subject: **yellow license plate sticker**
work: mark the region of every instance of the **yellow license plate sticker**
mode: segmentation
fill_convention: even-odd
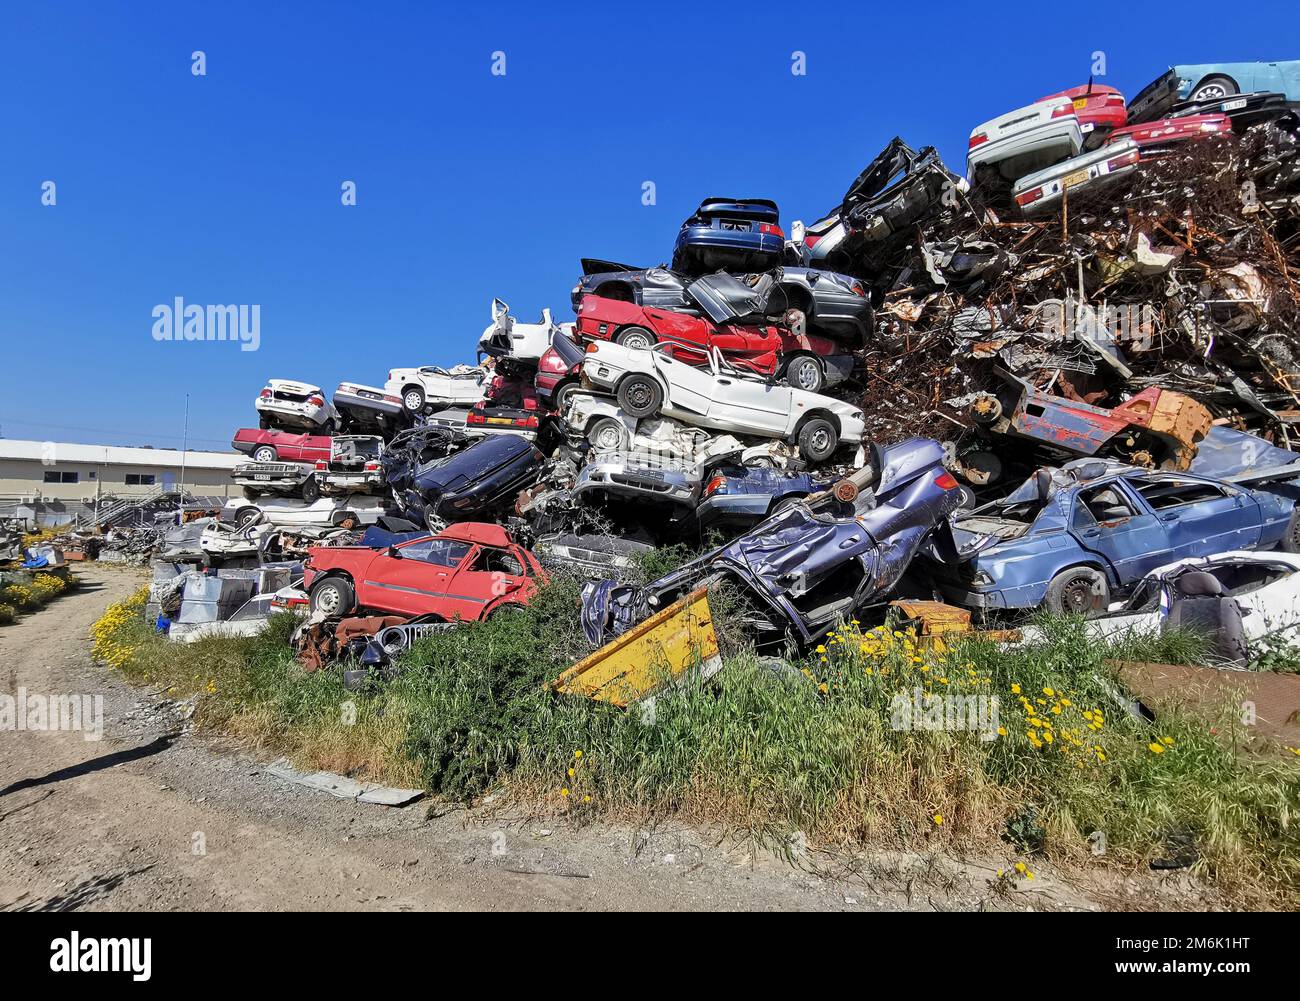
[[[1066,189],[1085,182],[1089,179],[1089,171],[1085,169],[1065,176],[1062,180],[1062,187]]]

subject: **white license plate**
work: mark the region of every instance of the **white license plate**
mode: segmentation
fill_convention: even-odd
[[[1222,110],[1226,112],[1240,109],[1245,107],[1247,103],[1245,99],[1239,99],[1227,102],[1222,105]]]

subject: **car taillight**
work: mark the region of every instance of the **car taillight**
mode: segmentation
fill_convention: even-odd
[[[969,148],[972,149],[988,140],[987,134],[983,133],[976,133],[971,136],[969,142]]]
[[[383,395],[383,401],[391,403],[400,403],[402,402],[400,397],[393,396],[389,395]]]
[[[1107,161],[1107,167],[1110,172],[1138,162],[1140,158],[1140,152],[1136,149]]]
[[[1224,123],[1212,122],[1209,122],[1200,124],[1200,131],[1205,132],[1214,132],[1221,131],[1224,127]]]
[[[1023,206],[1028,205],[1042,198],[1044,194],[1044,187],[1040,186],[1035,188],[1030,189],[1015,196],[1015,200],[1019,206]]]
[[[314,468],[319,471],[328,471],[328,462],[320,460],[317,460],[314,464]]]
[[[307,402],[314,406],[323,406],[325,403],[324,399],[318,395],[314,395],[309,397]]]
[[[1107,96],[1106,103],[1110,105],[1124,106],[1126,102],[1122,94],[1111,94]]]
[[[934,481],[937,486],[944,490],[956,489],[959,485],[956,479],[949,472],[945,471],[938,476]]]
[[[862,297],[866,297],[867,294],[861,284],[855,282],[851,287],[851,291],[855,294]]]
[[[264,399],[271,398],[273,392],[268,388],[264,388],[260,393],[260,398]]]
[[[1075,115],[1075,111],[1072,103],[1062,106],[1054,110],[1051,115],[1051,119],[1055,119]]]
[[[807,235],[804,240],[805,247],[811,248],[822,238],[818,235]]]
[[[704,489],[704,495],[709,496],[723,489],[726,483],[726,476],[718,475],[711,479]]]
[[[765,223],[759,225],[759,231],[761,234],[772,235],[784,238],[784,232],[778,225]]]
[[[585,348],[585,353],[595,353],[598,349],[598,345],[593,342],[588,342]]]
[[[371,462],[364,465],[364,470],[368,472],[373,471],[377,471],[381,468],[379,462]]]

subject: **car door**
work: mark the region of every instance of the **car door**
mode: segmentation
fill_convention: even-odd
[[[1140,495],[1164,526],[1169,540],[1171,560],[1202,556],[1238,549],[1251,549],[1259,544],[1261,536],[1259,505],[1247,494],[1229,485],[1173,474],[1148,474],[1128,477],[1129,484]]]
[[[689,420],[709,415],[714,389],[715,378],[712,369],[699,368],[697,364],[690,364],[676,357],[673,344],[656,344],[650,354],[653,366],[669,388],[661,411],[668,416]],[[706,365],[710,363],[708,354],[701,350],[693,355]]]
[[[366,568],[358,585],[358,601],[361,605],[413,615],[433,614],[450,621],[462,607],[449,596],[454,575],[474,547],[463,541],[425,537],[396,547],[397,556],[390,556],[387,551],[380,552]]]
[[[1120,480],[1116,479],[1080,488],[1075,494],[1071,513],[1070,532],[1083,549],[1102,558],[1112,569],[1121,586],[1131,585],[1156,568],[1171,561],[1170,545],[1165,526],[1137,495]]]
[[[469,621],[481,619],[488,605],[521,589],[527,581],[527,569],[510,550],[477,544],[468,558],[464,559],[454,573],[447,596],[449,605],[462,620]]]
[[[788,385],[776,385],[764,379],[742,375],[727,363],[720,354],[715,356],[714,367],[717,372],[709,416],[711,421],[720,426],[734,426],[741,430],[784,437],[789,431],[794,408],[793,391]]]

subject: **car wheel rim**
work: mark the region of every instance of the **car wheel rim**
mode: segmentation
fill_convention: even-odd
[[[629,399],[633,406],[637,410],[644,410],[649,408],[653,398],[651,391],[643,385],[637,384],[632,387],[629,393]]]
[[[412,392],[407,394],[405,398],[405,406],[409,411],[417,411],[421,405],[420,394]]]
[[[1094,609],[1097,591],[1093,578],[1086,576],[1081,576],[1070,579],[1063,590],[1064,605],[1067,611],[1084,612]]]
[[[829,432],[822,430],[817,430],[811,437],[810,441],[814,452],[819,453],[826,451],[829,447],[830,443],[830,437]]]
[[[623,345],[630,349],[648,349],[650,345],[649,341],[644,335],[638,334],[632,334],[623,340]]]
[[[269,462],[273,460],[273,454],[268,450],[259,450],[254,457],[255,461],[262,462]]]
[[[611,451],[619,448],[621,437],[617,429],[612,427],[605,427],[598,430],[596,437],[596,448],[601,451]]]
[[[811,391],[816,388],[818,381],[817,374],[815,366],[809,363],[800,363],[796,369],[796,383],[800,388]]]
[[[1210,85],[1199,90],[1194,100],[1218,99],[1227,96],[1224,86],[1217,85]]]
[[[327,616],[333,614],[338,608],[340,604],[340,598],[336,589],[330,587],[322,590],[319,594],[317,604],[317,609],[325,613]]]

